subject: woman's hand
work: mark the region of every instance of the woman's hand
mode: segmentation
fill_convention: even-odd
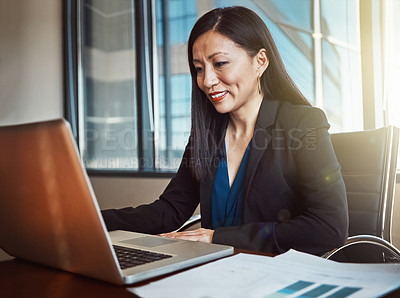
[[[199,229],[187,231],[179,232],[172,232],[168,233],[160,234],[161,237],[172,238],[187,240],[194,241],[198,241],[207,243],[211,243],[213,238],[214,230],[209,229],[199,228]]]

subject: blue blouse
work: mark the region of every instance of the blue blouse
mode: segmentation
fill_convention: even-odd
[[[243,193],[243,182],[247,166],[248,154],[251,142],[249,142],[234,180],[231,187],[229,184],[229,179],[227,165],[226,148],[224,142],[224,154],[220,157],[220,161],[214,181],[211,206],[212,216],[212,228],[216,229],[220,227],[240,225],[242,223]]]

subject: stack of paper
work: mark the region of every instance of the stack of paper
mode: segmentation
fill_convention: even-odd
[[[286,253],[273,258],[258,255],[240,254],[213,262],[160,280],[141,287],[133,287],[129,290],[142,297],[252,297],[275,298],[282,297],[286,298],[293,297],[377,297],[394,290],[400,286],[400,266],[396,264],[358,264],[338,263],[307,254],[292,250]]]

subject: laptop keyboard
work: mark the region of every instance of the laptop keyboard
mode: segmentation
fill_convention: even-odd
[[[116,253],[121,269],[124,269],[144,264],[164,259],[172,257],[173,256],[169,255],[142,250],[125,247],[118,246],[114,245],[114,249]]]

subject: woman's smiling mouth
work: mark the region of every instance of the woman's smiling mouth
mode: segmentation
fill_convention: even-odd
[[[218,102],[223,100],[228,93],[228,91],[224,91],[220,92],[214,92],[209,94],[211,98],[212,101],[214,102]]]

